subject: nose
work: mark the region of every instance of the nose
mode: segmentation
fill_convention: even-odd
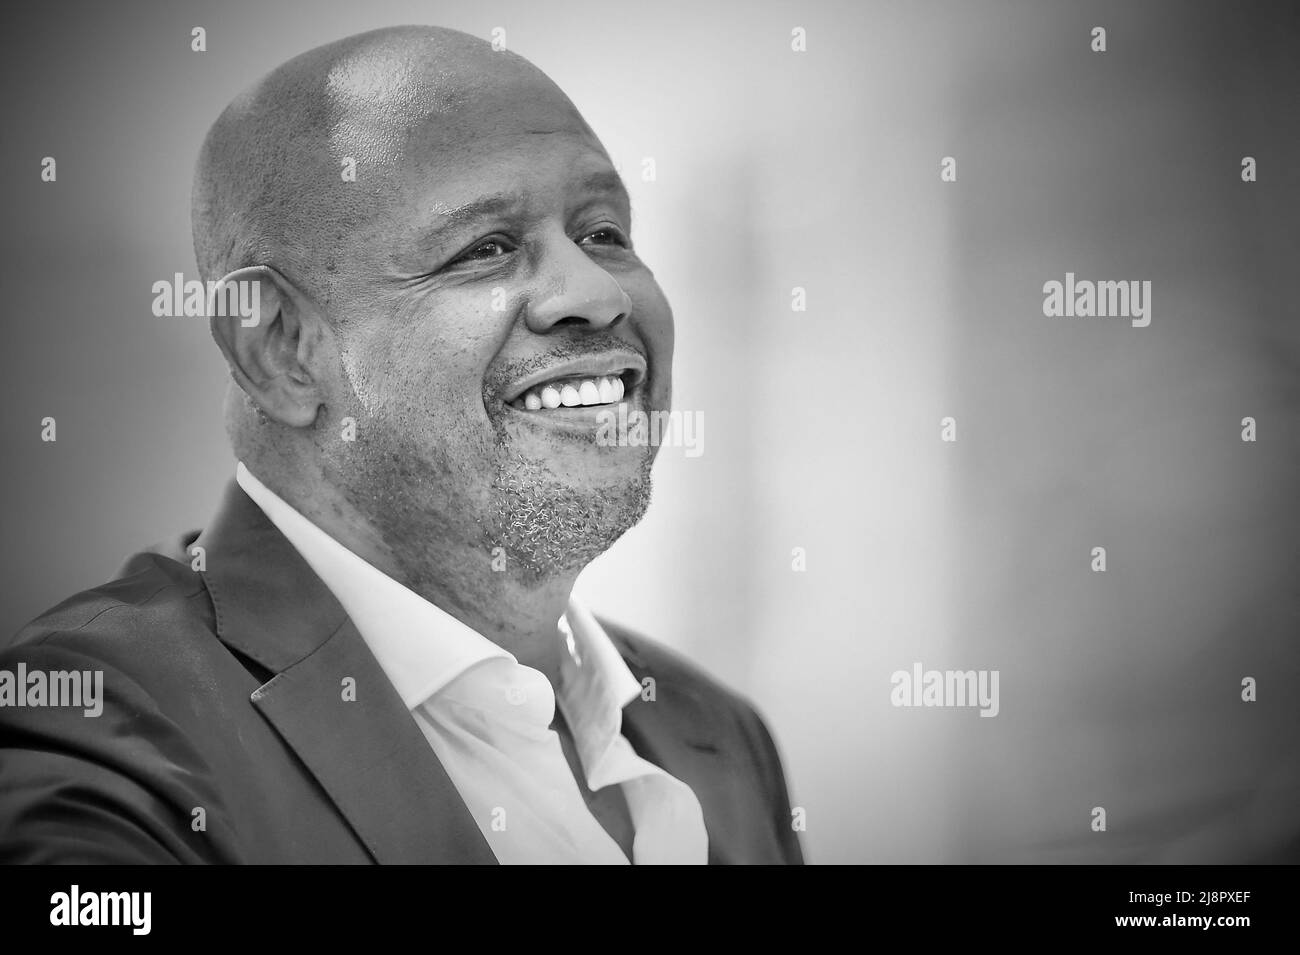
[[[546,250],[545,266],[538,275],[536,288],[526,312],[526,323],[530,330],[538,334],[545,334],[558,326],[585,326],[592,331],[607,328],[625,317],[631,312],[631,300],[614,277],[591,258],[566,235],[558,235]]]

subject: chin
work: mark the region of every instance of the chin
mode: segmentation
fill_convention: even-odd
[[[641,452],[637,457],[621,457],[585,480],[566,479],[552,460],[517,457],[503,461],[492,488],[487,543],[505,550],[508,571],[526,581],[538,581],[552,577],[574,575],[611,546],[644,516],[651,500],[651,449],[608,449]]]

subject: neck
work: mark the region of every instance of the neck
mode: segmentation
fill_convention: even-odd
[[[268,487],[328,535],[362,559],[512,654],[522,664],[539,670],[557,687],[562,647],[556,624],[565,611],[578,572],[557,574],[540,581],[525,580],[509,568],[496,569],[492,552],[481,544],[463,541],[439,516],[403,514],[401,521],[380,522],[367,517],[338,489],[323,482],[309,490],[269,479],[252,471]]]

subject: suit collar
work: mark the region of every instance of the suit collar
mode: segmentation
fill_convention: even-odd
[[[251,700],[305,763],[377,862],[392,864],[492,864],[497,861],[457,790],[349,619],[309,657],[285,669],[253,693]]]
[[[374,566],[290,505],[240,463],[236,470],[236,481],[342,606],[409,710],[415,708],[467,671],[491,658],[509,658],[510,654],[471,627]]]
[[[276,674],[306,658],[341,628],[348,617],[340,604],[282,534],[233,479],[227,484],[216,516],[194,543],[204,549],[205,570],[201,573],[214,605],[218,635],[223,642]]]
[[[378,863],[495,863],[495,858],[456,789],[405,706],[338,601],[285,538],[232,479],[216,517],[195,543],[204,548],[205,571],[201,572],[214,607],[218,638],[276,675],[252,694],[251,700],[312,773]]]

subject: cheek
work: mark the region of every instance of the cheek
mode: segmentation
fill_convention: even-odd
[[[340,347],[340,362],[344,387],[338,390],[349,393],[340,397],[346,398],[345,405],[356,404],[366,416],[373,417],[380,415],[389,398],[386,384],[392,377],[384,371],[387,364],[382,355],[356,342],[349,342]]]
[[[416,413],[444,418],[450,415],[486,420],[482,397],[483,378],[497,344],[489,335],[493,330],[490,322],[450,303],[436,303],[426,299],[397,308],[379,320],[380,326],[363,332],[357,329],[341,336],[340,358],[347,389],[366,414],[394,418]]]
[[[638,329],[646,345],[653,366],[655,392],[667,402],[671,390],[671,369],[674,346],[674,317],[666,297],[652,276],[647,275],[633,284],[629,282],[628,291],[634,303]]]
[[[649,269],[645,268],[623,282],[625,290],[632,300],[644,335],[655,347],[671,356],[673,344],[674,322],[672,310],[665,294]]]

